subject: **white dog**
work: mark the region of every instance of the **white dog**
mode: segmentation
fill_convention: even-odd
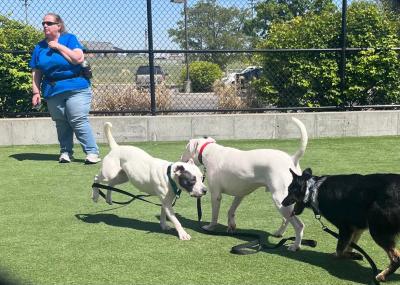
[[[166,216],[174,225],[181,240],[190,240],[190,235],[184,230],[176,217],[172,207],[173,201],[179,189],[187,191],[193,197],[200,197],[206,193],[206,188],[202,181],[202,174],[199,168],[190,159],[187,163],[179,162],[173,163],[153,157],[144,151],[134,146],[119,146],[115,141],[111,133],[111,123],[106,122],[104,126],[104,131],[111,149],[111,151],[104,157],[101,170],[94,180],[95,183],[106,183],[110,186],[121,184],[129,181],[138,189],[149,194],[159,196],[162,205],[161,209],[160,222],[161,228],[164,230],[170,229],[166,223]],[[93,186],[92,199],[97,202],[99,195],[99,189]],[[111,195],[111,191],[107,190],[106,201],[112,205]]]
[[[210,138],[191,139],[187,145],[184,153],[181,158],[182,161],[188,161],[193,159],[197,165],[203,164],[206,170],[209,189],[211,194],[212,210],[212,219],[210,224],[203,228],[211,230],[217,225],[222,192],[235,197],[228,213],[228,231],[232,232],[236,229],[235,216],[235,212],[244,197],[260,187],[265,186],[271,192],[273,201],[283,217],[283,221],[281,227],[273,234],[279,237],[284,234],[289,221],[295,229],[296,235],[295,243],[288,248],[292,251],[300,249],[304,226],[298,217],[290,215],[293,211],[292,207],[283,207],[281,203],[288,193],[288,187],[293,179],[289,169],[294,169],[300,176],[301,172],[299,161],[303,155],[307,146],[308,138],[306,129],[303,123],[294,117],[292,119],[301,131],[301,143],[300,147],[295,154],[291,156],[283,151],[271,149],[261,149],[245,151],[219,145],[214,139]]]

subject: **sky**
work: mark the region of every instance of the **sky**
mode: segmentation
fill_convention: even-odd
[[[44,15],[48,12],[54,12],[60,15],[63,19],[69,32],[76,34],[80,40],[91,41],[111,42],[115,46],[124,49],[147,49],[147,43],[146,31],[147,25],[147,0],[0,0],[0,13],[3,15],[8,15],[13,19],[25,21],[42,31],[41,24],[40,24]],[[154,49],[180,49],[177,45],[171,41],[168,35],[168,29],[176,27],[177,21],[182,20],[183,4],[170,3],[170,0],[152,0],[153,21],[153,35]],[[246,8],[251,0],[217,0],[218,5],[239,7]],[[200,0],[188,0],[188,6],[196,4]]]

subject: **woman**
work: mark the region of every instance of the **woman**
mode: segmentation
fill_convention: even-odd
[[[88,119],[92,95],[89,79],[82,76],[82,69],[81,64],[84,60],[83,47],[79,42],[75,35],[66,32],[65,26],[63,21],[59,15],[53,13],[49,13],[44,16],[42,23],[45,39],[41,41],[35,46],[30,63],[32,70],[32,90],[33,92],[32,103],[34,107],[41,103],[41,95],[46,99],[48,108],[53,121],[55,121],[60,148],[60,152],[59,163],[68,163],[71,161],[73,152],[73,133],[81,145],[83,150],[86,154],[85,164],[93,164],[100,161],[98,148]]]

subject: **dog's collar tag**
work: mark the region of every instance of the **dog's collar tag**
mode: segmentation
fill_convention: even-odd
[[[176,182],[172,179],[171,174],[171,172],[172,164],[168,166],[167,170],[167,174],[169,182],[170,183],[173,190],[175,194],[179,199],[181,192],[181,191],[177,186]]]

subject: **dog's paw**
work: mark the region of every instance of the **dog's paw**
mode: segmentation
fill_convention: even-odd
[[[229,224],[227,230],[228,233],[234,233],[236,230],[236,224]]]
[[[347,252],[346,255],[348,255],[348,258],[354,260],[363,260],[363,256],[360,254],[356,252]]]
[[[288,249],[290,251],[295,252],[300,250],[300,246],[293,244],[289,246]]]
[[[162,226],[161,224],[161,229],[165,231],[171,230],[171,227],[169,225],[165,224],[163,224]]]
[[[178,233],[179,235],[179,239],[182,240],[190,240],[191,238],[191,236],[187,233],[184,231]]]
[[[382,272],[378,274],[375,278],[378,282],[382,282],[386,281],[386,277],[383,271]]]
[[[336,252],[332,254],[335,258],[340,259],[344,259],[359,260],[363,260],[363,256],[360,254],[356,252],[351,251],[347,251],[347,252],[340,253],[336,253]]]
[[[278,238],[284,237],[283,236],[283,234],[279,231],[277,231],[273,233],[272,236]]]
[[[204,229],[206,231],[213,231],[215,229],[216,225],[217,224],[211,224],[211,223],[208,225],[206,225],[201,228]]]

